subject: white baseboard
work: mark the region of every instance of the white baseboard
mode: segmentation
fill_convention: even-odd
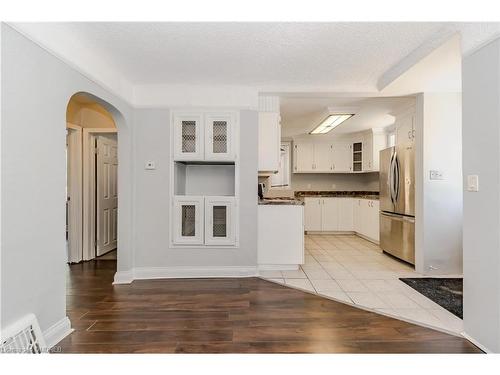
[[[114,276],[114,279],[113,284],[130,284],[134,279],[133,268],[132,270],[124,271],[117,271]]]
[[[137,267],[127,271],[118,271],[115,275],[113,284],[125,284],[130,283],[134,280],[145,279],[178,278],[214,278],[223,277],[227,278],[232,277],[254,277],[258,275],[257,267],[251,266],[244,267],[240,266],[205,267],[204,267],[179,266],[175,267]]]
[[[297,270],[299,269],[299,265],[292,265],[288,264],[284,265],[278,264],[262,264],[258,266],[258,270],[261,271],[286,271]]]
[[[481,344],[476,340],[464,332],[462,332],[462,336],[465,338],[480,349],[484,352],[489,354],[494,352],[492,351]]]
[[[43,332],[43,334],[47,347],[48,348],[52,348],[63,339],[74,331],[71,327],[71,323],[68,317],[66,316]]]

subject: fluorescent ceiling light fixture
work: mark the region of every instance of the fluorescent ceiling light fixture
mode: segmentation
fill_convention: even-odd
[[[355,115],[353,114],[331,114],[320,123],[315,129],[310,132],[310,134],[325,134],[332,130],[339,125],[353,116]]]

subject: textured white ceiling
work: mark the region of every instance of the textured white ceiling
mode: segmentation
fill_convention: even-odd
[[[327,134],[325,137],[333,136],[360,131],[372,128],[379,128],[388,126],[394,123],[394,117],[390,114],[414,104],[414,97],[393,97],[355,98],[343,97],[329,98],[307,97],[282,97],[280,107],[282,121],[282,133],[284,137],[292,137],[307,134],[325,118],[325,112],[328,107],[336,108],[351,107],[355,108],[355,115]]]
[[[444,39],[457,32],[461,33],[463,53],[468,52],[500,33],[500,23],[416,23],[364,22],[342,23],[144,23],[92,22],[88,23],[15,23],[14,26],[100,82],[116,91],[122,91],[124,97],[130,97],[135,88],[144,87],[148,93],[150,85],[246,86],[269,92],[378,92],[377,81],[387,73],[386,77],[396,76],[416,62]]]
[[[95,53],[102,60],[120,72],[133,84],[201,84],[272,86],[292,85],[303,86],[314,86],[373,90],[380,75],[442,29],[444,24],[436,23],[111,23],[61,23],[39,24],[44,28],[54,28],[61,37],[65,36],[74,43],[84,46]]]

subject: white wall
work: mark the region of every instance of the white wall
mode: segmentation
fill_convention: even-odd
[[[461,93],[425,93],[417,95],[416,123],[415,180],[416,180],[415,205],[416,225],[415,229],[416,265],[417,272],[430,275],[462,274],[462,174],[461,157],[462,153],[461,114]],[[438,170],[443,172],[444,180],[430,180],[429,176],[430,170]]]
[[[240,233],[240,247],[236,249],[212,248],[181,248],[169,248],[169,203],[170,199],[169,191],[170,127],[170,111],[165,109],[136,109],[135,114],[136,127],[134,135],[136,172],[134,177],[136,181],[135,220],[135,234],[134,245],[135,251],[134,264],[136,275],[153,277],[177,272],[175,268],[184,272],[190,272],[195,268],[202,271],[211,268],[233,267],[238,268],[255,268],[257,263],[257,194],[256,190],[258,150],[257,143],[257,111],[240,110],[240,133],[241,137],[240,148],[240,203],[239,207]],[[156,160],[157,169],[153,171],[144,170],[143,165],[146,160]]]
[[[464,262],[464,331],[487,351],[500,352],[500,177],[500,38],[463,59],[463,162],[464,182],[467,175],[479,175],[479,192],[464,192],[463,252]]]
[[[106,108],[115,114],[119,131],[119,200],[120,214],[118,220],[119,268],[130,268],[132,221],[131,139],[130,128],[132,117],[129,106],[8,26],[1,23],[2,69],[1,187],[2,212],[1,229],[1,327],[5,327],[29,312],[36,313],[43,331],[65,320],[66,259],[65,248],[65,161],[66,107],[72,95],[81,91],[96,95],[114,106]]]

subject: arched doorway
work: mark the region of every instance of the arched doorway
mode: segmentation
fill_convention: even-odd
[[[75,263],[95,259],[117,259],[118,237],[118,149],[117,128],[113,114],[116,110],[109,104],[90,94],[81,92],[72,96],[67,105],[66,118],[67,140],[66,144],[67,166],[66,234],[68,263]]]

